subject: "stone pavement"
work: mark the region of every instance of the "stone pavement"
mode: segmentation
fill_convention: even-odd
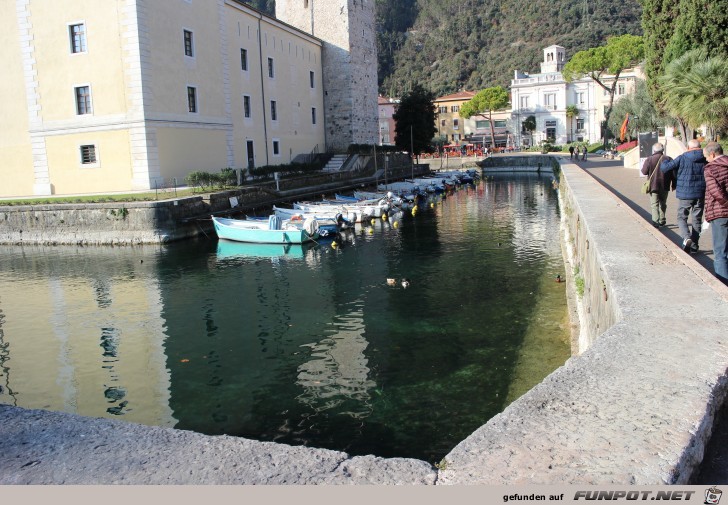
[[[649,196],[641,193],[640,188],[645,179],[637,169],[625,168],[621,160],[610,160],[591,155],[586,161],[575,162],[583,169],[649,222],[651,222],[651,212]],[[679,247],[682,242],[677,225],[677,200],[674,192],[670,192],[667,203],[667,226],[659,230]],[[692,256],[694,260],[713,273],[712,237],[709,229],[701,234],[699,254]]]

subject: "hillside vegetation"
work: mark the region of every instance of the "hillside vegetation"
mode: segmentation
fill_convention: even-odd
[[[463,89],[476,90],[495,85],[509,86],[514,70],[538,72],[543,48],[553,44],[565,46],[568,56],[578,51],[603,44],[609,35],[642,34],[640,22],[641,10],[638,0],[615,2],[611,0],[531,0],[527,2],[484,0],[376,0],[379,59],[379,81],[381,94],[398,97],[417,83],[439,96]],[[250,0],[250,5],[273,14],[274,0]]]

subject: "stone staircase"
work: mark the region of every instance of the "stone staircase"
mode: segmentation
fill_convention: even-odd
[[[346,161],[349,155],[343,154],[336,154],[328,162],[323,169],[324,172],[336,172],[341,170],[341,168]]]

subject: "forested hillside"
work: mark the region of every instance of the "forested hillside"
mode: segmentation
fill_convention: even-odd
[[[608,35],[641,34],[639,0],[531,0],[525,1],[503,0],[376,0],[379,56],[379,73],[380,91],[387,96],[398,96],[410,89],[414,83],[419,83],[439,96],[463,89],[476,90],[493,85],[509,85],[515,69],[530,72],[538,71],[544,47],[554,44],[564,45],[569,56],[578,51],[603,44]],[[272,14],[274,0],[250,0],[250,5]]]

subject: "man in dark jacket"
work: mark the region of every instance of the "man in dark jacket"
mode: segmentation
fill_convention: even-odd
[[[652,155],[644,161],[641,171],[642,174],[648,176],[650,183],[650,194],[652,214],[652,225],[657,228],[666,224],[666,203],[668,194],[671,189],[675,189],[675,181],[673,176],[673,172],[664,173],[658,169],[658,163],[661,165],[668,161],[672,161],[672,158],[664,155],[664,147],[662,143],[657,143],[652,146]]]
[[[676,184],[676,196],[678,200],[677,222],[682,241],[682,246],[685,251],[694,254],[698,252],[698,243],[701,229],[705,192],[705,181],[703,172],[706,161],[698,140],[694,139],[688,142],[688,150],[670,162],[662,163],[660,168],[663,174],[675,170]],[[691,219],[692,230],[689,229],[687,220],[690,215]]]
[[[706,185],[705,212],[706,219],[710,224],[713,243],[714,257],[714,269],[716,276],[728,285],[728,156],[724,156],[722,146],[716,142],[709,142],[703,151],[705,157],[708,162],[704,169]]]

